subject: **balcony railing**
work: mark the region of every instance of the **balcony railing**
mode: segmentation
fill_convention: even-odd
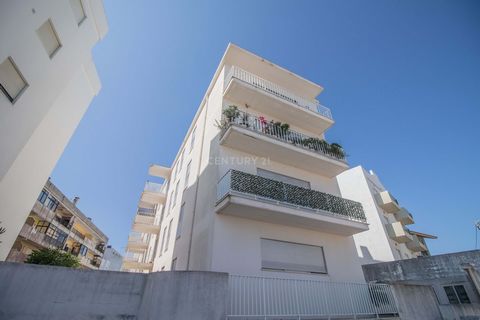
[[[229,275],[229,303],[227,307],[227,319],[334,319],[380,319],[393,318],[398,319],[398,311],[391,287],[385,284],[371,284],[332,282],[313,280],[302,280],[246,276]]]
[[[238,115],[234,117],[223,117],[223,125],[224,133],[229,127],[233,125],[266,135],[273,138],[322,155],[341,161],[346,162],[345,155],[343,149],[335,148],[330,145],[326,141],[308,136],[290,129],[286,130],[274,123],[247,113],[242,111],[237,111]]]
[[[366,218],[361,204],[357,202],[321,192],[254,175],[235,170],[229,170],[225,176],[219,181],[217,189],[217,201],[219,202],[227,196],[236,194],[247,195],[264,200],[282,204],[286,206],[304,208],[318,213],[320,209],[333,215],[355,221],[366,222]]]
[[[137,211],[137,215],[139,215],[151,217],[155,217],[155,210],[152,208],[145,208],[139,207]]]
[[[144,191],[158,193],[160,193],[162,190],[163,185],[161,184],[151,182],[147,181],[145,184]]]
[[[234,78],[247,83],[270,94],[306,109],[316,112],[329,119],[333,119],[330,109],[322,105],[320,105],[318,101],[311,101],[296,95],[281,87],[274,83],[257,76],[236,66],[232,66],[226,80],[227,85],[233,77]]]

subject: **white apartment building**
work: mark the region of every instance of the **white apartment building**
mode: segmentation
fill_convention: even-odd
[[[6,233],[1,235],[0,260],[5,259],[38,196],[69,140],[92,100],[98,93],[101,86],[91,54],[92,47],[107,34],[108,28],[102,0],[39,1],[26,0],[24,1],[1,1],[0,6],[0,204],[0,216],[1,226],[6,228]]]
[[[369,223],[369,231],[353,235],[358,252],[365,263],[371,263],[396,260],[407,259],[430,255],[425,239],[437,239],[435,236],[408,229],[414,222],[413,216],[406,208],[402,207],[399,202],[384,186],[376,174],[371,170],[367,172],[363,167],[357,166],[346,171],[337,176],[337,181],[343,197],[357,201],[361,203]],[[371,252],[369,248],[376,248]]]
[[[163,184],[147,182],[134,220],[123,266],[125,270],[145,272],[167,270],[205,270],[226,272],[239,275],[363,282],[362,264],[377,261],[387,261],[400,258],[392,241],[388,238],[385,224],[395,222],[380,210],[381,205],[367,203],[366,195],[358,196],[348,188],[348,179],[362,169],[355,168],[350,170],[341,145],[325,142],[325,132],[335,123],[330,111],[315,99],[323,91],[322,87],[230,43],[217,69],[171,168],[154,165],[150,167],[150,175],[164,178]],[[366,188],[364,192],[378,191]]]

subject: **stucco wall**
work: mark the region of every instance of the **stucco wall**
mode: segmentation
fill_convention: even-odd
[[[170,319],[200,319],[211,320],[224,318],[228,287],[228,275],[223,273],[201,272],[168,272],[145,274],[107,271],[79,270],[59,267],[9,263],[2,262],[0,266],[0,319],[31,320],[100,319],[104,320],[117,319]]]

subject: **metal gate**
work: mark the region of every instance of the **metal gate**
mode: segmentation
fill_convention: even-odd
[[[398,312],[394,297],[390,286],[383,284],[368,284],[331,282],[312,280],[301,280],[248,276],[229,275],[229,295],[230,302],[227,308],[227,319],[280,319],[284,320],[295,319],[363,319],[398,318]]]

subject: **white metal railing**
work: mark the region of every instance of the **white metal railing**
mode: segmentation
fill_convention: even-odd
[[[379,284],[344,283],[313,280],[301,280],[247,276],[229,275],[229,295],[230,299],[227,309],[227,319],[260,319],[274,318],[303,319],[311,319],[316,316],[326,317],[343,316],[353,319],[371,317],[377,318],[381,316],[397,316],[398,312],[393,293],[389,285]]]
[[[320,104],[317,100],[311,101],[296,95],[292,93],[280,86],[242,69],[236,66],[232,66],[230,71],[227,76],[226,83],[228,84],[232,78],[238,79],[266,92],[306,109],[316,112],[329,119],[333,119],[330,109]]]

